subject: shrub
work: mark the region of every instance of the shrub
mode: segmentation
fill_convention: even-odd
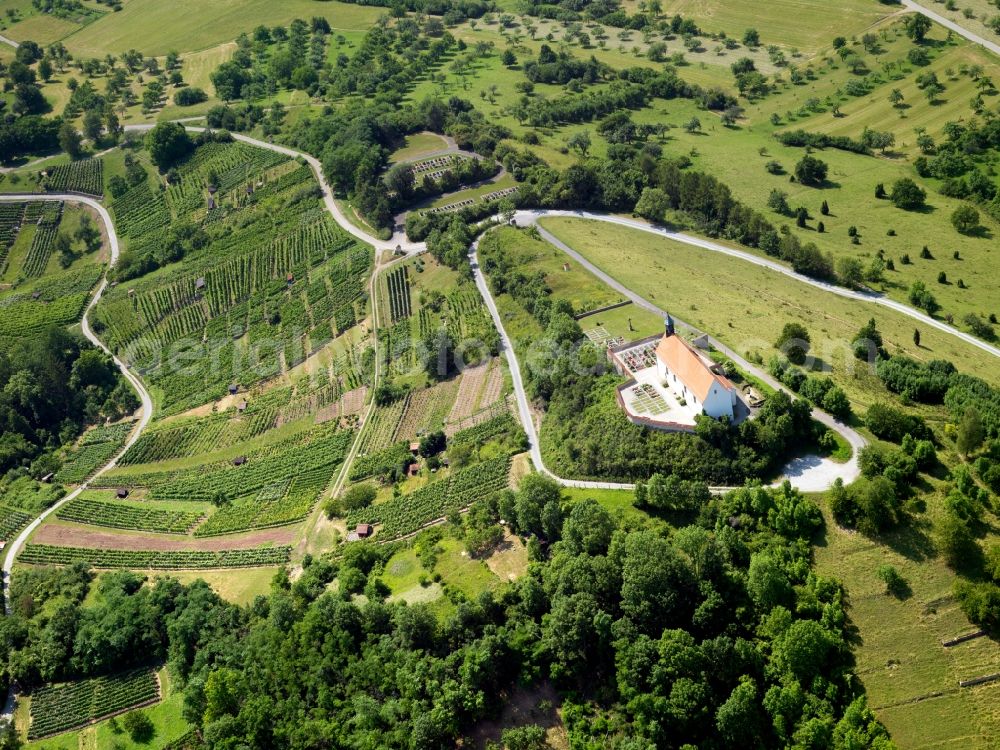
[[[951,216],[951,221],[955,229],[962,234],[970,234],[974,233],[979,229],[980,223],[980,216],[978,210],[967,204],[963,204],[955,209]]]
[[[174,103],[179,106],[190,106],[204,102],[208,99],[206,92],[200,88],[194,87],[187,87],[177,90],[174,96]]]
[[[921,208],[925,205],[926,197],[926,192],[922,189],[910,178],[902,178],[894,183],[890,197],[893,204],[898,208],[906,210],[913,210]]]
[[[814,186],[821,185],[826,179],[828,171],[828,167],[826,163],[817,158],[806,155],[795,165],[795,176],[801,184]]]
[[[804,362],[810,347],[810,336],[805,327],[797,323],[786,323],[774,346],[779,350],[792,362],[800,365]]]

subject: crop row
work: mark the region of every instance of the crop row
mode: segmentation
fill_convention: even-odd
[[[133,426],[132,422],[120,422],[113,425],[99,427],[86,433],[78,447],[71,452],[57,474],[59,481],[66,483],[78,483],[84,481],[98,468],[107,463],[122,446]]]
[[[374,476],[383,475],[412,458],[407,442],[403,441],[368,455],[358,457],[351,466],[349,477],[352,482]]]
[[[105,502],[82,498],[77,498],[56,511],[59,519],[85,524],[155,533],[165,533],[184,534],[191,530],[203,517],[203,513],[166,510],[136,504],[117,502]]]
[[[33,520],[33,516],[18,509],[0,505],[0,541],[7,541],[11,539],[23,528]]]
[[[153,192],[144,181],[130,189],[112,204],[116,227],[119,232],[130,237],[141,235],[169,225],[172,217],[160,191]]]
[[[383,503],[351,512],[347,520],[348,528],[360,523],[381,523],[380,537],[393,538],[414,532],[426,524],[451,512],[468,506],[477,500],[488,496],[509,486],[510,456],[500,456],[459,471],[448,478],[434,482],[407,495],[397,496]]]
[[[482,443],[500,435],[518,430],[521,426],[507,410],[500,413],[473,426],[456,432],[449,440],[449,445]]]
[[[386,280],[391,318],[391,322],[395,323],[403,319],[409,318],[411,314],[411,307],[410,290],[408,282],[408,274],[406,266],[402,266],[389,273]]]
[[[359,450],[361,454],[380,451],[391,444],[403,415],[407,404],[407,398],[402,398],[384,406],[379,406],[373,410],[370,422],[364,426],[364,433]]]
[[[84,563],[96,568],[113,569],[121,568],[138,569],[212,569],[258,567],[285,564],[289,559],[291,548],[286,546],[246,548],[214,551],[202,550],[167,551],[137,550],[117,550],[54,546],[41,544],[27,544],[18,559],[24,564],[49,565],[68,565]]]
[[[103,196],[103,163],[102,159],[90,158],[59,165],[47,169],[47,175],[44,180],[44,187],[47,191],[58,192],[67,190],[84,193],[99,197]]]
[[[160,687],[154,671],[147,669],[141,669],[124,673],[44,687],[34,691],[30,706],[30,722],[27,739],[34,740],[86,725],[97,720],[120,712],[130,708],[154,702],[160,698]]]

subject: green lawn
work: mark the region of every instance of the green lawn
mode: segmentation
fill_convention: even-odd
[[[129,0],[118,13],[110,13],[62,41],[75,56],[102,57],[107,53],[117,54],[131,48],[139,49],[144,55],[160,56],[173,49],[182,53],[207,49],[231,41],[243,31],[250,31],[257,25],[286,24],[296,18],[326,17],[334,29],[366,29],[385,11],[381,8],[341,3],[334,1],[318,3],[311,0],[216,0],[210,4],[195,0],[175,0],[165,3],[154,0]]]
[[[411,161],[428,154],[447,148],[447,141],[439,135],[431,132],[421,132],[406,136],[404,146],[396,150],[390,157],[390,163],[397,163]]]
[[[801,322],[811,334],[814,355],[833,367],[832,375],[856,404],[865,405],[888,396],[870,369],[856,363],[850,352],[850,341],[867,320],[874,316],[890,350],[922,360],[942,358],[955,362],[960,369],[997,383],[1000,373],[992,356],[937,329],[922,328],[921,348],[911,343],[915,322],[899,313],[870,304],[853,301],[814,288],[764,268],[633,229],[572,218],[548,218],[540,222],[546,229],[637,293],[724,342],[745,356],[759,355],[765,361],[775,352],[773,346],[784,323],[791,321]]]

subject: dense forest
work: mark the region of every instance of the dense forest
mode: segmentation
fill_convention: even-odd
[[[27,471],[38,477],[53,471],[59,466],[54,452],[64,444],[75,439],[83,427],[107,418],[116,420],[139,407],[135,394],[121,376],[110,357],[78,336],[55,326],[37,336],[7,340],[0,350],[0,475]]]
[[[7,675],[29,689],[47,680],[96,675],[143,663],[165,663],[184,689],[184,717],[202,729],[206,747],[367,748],[450,748],[482,718],[494,716],[513,690],[550,680],[562,696],[565,721],[574,747],[646,749],[682,747],[891,748],[891,743],[867,706],[852,672],[841,586],[810,571],[810,541],[823,525],[818,507],[791,489],[745,489],[706,503],[695,522],[668,534],[660,525],[626,529],[594,501],[581,501],[562,511],[558,485],[533,475],[517,491],[482,500],[469,516],[495,523],[503,512],[517,531],[529,536],[534,561],[525,577],[473,601],[460,601],[453,615],[440,622],[426,606],[386,602],[377,577],[394,548],[363,543],[348,546],[339,559],[306,559],[302,574],[293,582],[285,573],[275,577],[270,595],[241,608],[224,602],[201,581],[187,586],[165,577],[150,582],[125,571],[96,578],[83,568],[37,570],[17,577],[12,591],[15,615],[0,621],[0,660]],[[353,582],[337,591],[328,587],[333,578]],[[365,591],[367,603],[354,602],[351,591]],[[467,534],[460,523],[447,533]]]

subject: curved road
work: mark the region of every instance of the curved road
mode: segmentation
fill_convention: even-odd
[[[89,323],[89,314],[101,298],[108,284],[106,271],[97,289],[84,311],[81,321],[82,332],[90,342],[112,356],[115,364],[139,395],[142,403],[140,419],[122,448],[111,461],[93,475],[98,476],[114,468],[121,456],[136,441],[151,419],[153,410],[152,399],[140,379],[127,368],[94,333]],[[107,209],[95,199],[72,194],[51,193],[47,194],[12,194],[0,195],[0,202],[21,202],[29,200],[60,201],[80,203],[91,207],[98,213],[106,228],[110,249],[109,270],[117,261],[120,253],[118,237]],[[29,537],[45,519],[65,504],[77,497],[89,485],[85,482],[46,510],[24,529],[5,549],[2,570],[2,587],[6,614],[12,612],[8,593],[14,560]],[[0,717],[0,724],[10,720],[13,714],[15,693],[12,688]]]
[[[471,247],[469,256],[475,282],[499,332],[502,350],[508,356],[520,418],[528,436],[530,456],[537,470],[548,475],[564,486],[576,488],[634,490],[634,484],[626,483],[563,479],[545,467],[540,448],[540,441],[534,424],[517,357],[478,261],[478,239]],[[839,433],[852,446],[852,456],[848,462],[841,465],[828,460],[795,459],[790,465],[791,471],[802,476],[788,477],[797,488],[806,492],[827,490],[837,476],[847,483],[853,482],[860,474],[858,452],[868,443],[859,433],[824,412],[814,409],[812,413],[813,418]],[[635,293],[607,274],[542,228],[538,227],[542,237],[551,244],[567,254],[608,285],[639,306],[665,319],[667,313],[644,298]],[[710,343],[746,371],[777,389],[785,388],[767,373],[743,358],[736,352],[710,337]],[[574,212],[520,211],[515,214],[515,220],[519,225],[534,224],[541,217]],[[712,487],[712,491],[717,494],[736,489],[733,487]],[[697,329],[674,317],[675,323],[692,331]],[[772,487],[780,485],[784,479],[779,479]]]
[[[957,23],[912,0],[902,0],[902,5],[909,9],[922,15],[994,53],[1000,56],[1000,44],[988,40],[963,27]]]

